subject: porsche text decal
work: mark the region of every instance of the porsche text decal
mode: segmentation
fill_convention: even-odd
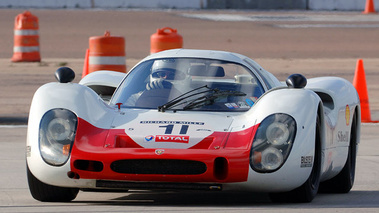
[[[313,156],[301,156],[301,165],[302,169],[304,167],[312,167],[313,161]]]

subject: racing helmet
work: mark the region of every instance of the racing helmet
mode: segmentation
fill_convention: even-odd
[[[153,85],[157,83],[155,82],[169,82],[169,84],[175,86],[177,89],[182,88],[189,86],[190,81],[191,77],[187,74],[190,65],[187,59],[160,59],[159,60],[155,60],[152,66],[151,70],[150,81],[150,85]]]

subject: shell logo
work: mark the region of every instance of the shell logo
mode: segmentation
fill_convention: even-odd
[[[350,115],[350,110],[348,105],[346,105],[345,113],[346,125],[348,126],[349,125]]]

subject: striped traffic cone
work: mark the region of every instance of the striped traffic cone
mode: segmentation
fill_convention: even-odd
[[[39,30],[38,22],[38,18],[30,13],[29,11],[25,11],[24,13],[17,15],[15,19],[14,34],[14,44],[12,62],[39,62],[41,61],[39,49],[39,41],[38,28]]]
[[[126,68],[125,45],[125,38],[116,36],[111,36],[109,31],[106,31],[104,36],[98,36],[90,37],[89,42],[89,46],[88,69],[88,73],[93,73],[91,72],[102,70],[106,70],[122,72],[126,73]]]

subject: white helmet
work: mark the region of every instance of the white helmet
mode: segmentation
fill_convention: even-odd
[[[167,85],[173,85],[176,89],[181,90],[180,88],[184,88],[189,86],[190,81],[191,77],[187,74],[190,65],[188,59],[158,59],[160,60],[155,60],[153,64],[151,69],[150,82],[146,87],[147,89],[162,88],[167,88]]]

